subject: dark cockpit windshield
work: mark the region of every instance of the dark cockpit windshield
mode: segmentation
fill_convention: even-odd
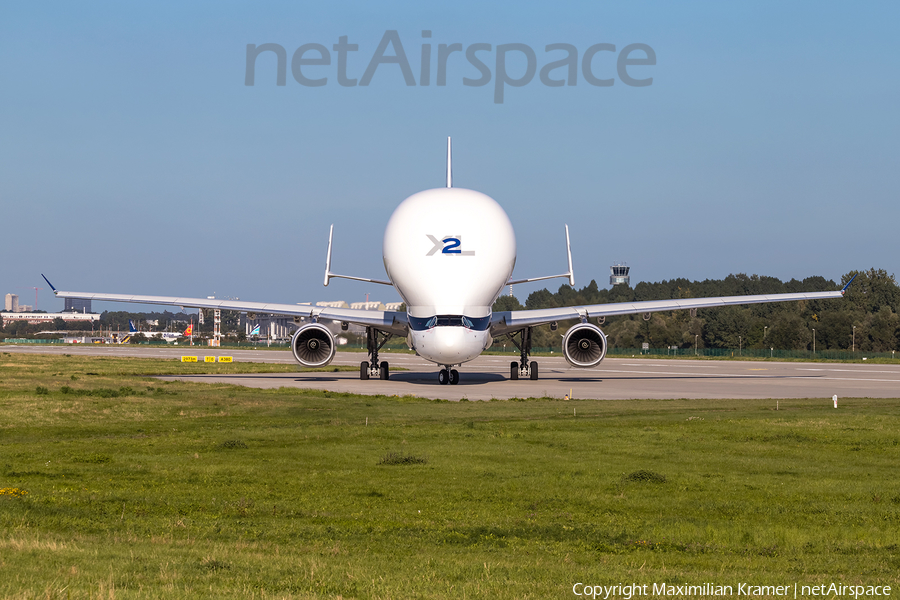
[[[471,330],[480,331],[485,331],[489,328],[491,316],[488,316],[479,318],[469,317],[462,315],[438,315],[430,317],[418,317],[408,316],[409,325],[412,330],[417,331],[422,331],[438,327],[464,327]]]

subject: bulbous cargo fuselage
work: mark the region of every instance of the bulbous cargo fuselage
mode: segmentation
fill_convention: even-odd
[[[489,327],[492,306],[513,272],[516,258],[516,244],[514,232],[508,217],[498,203],[485,194],[461,188],[440,188],[420,192],[409,197],[396,208],[389,221],[384,235],[383,258],[387,275],[406,304],[410,327],[409,344],[419,355],[437,364],[452,365],[475,359],[491,342]]]

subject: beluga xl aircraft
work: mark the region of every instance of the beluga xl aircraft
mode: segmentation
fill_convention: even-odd
[[[441,367],[437,377],[441,384],[458,384],[460,376],[455,367],[474,359],[491,346],[494,337],[508,336],[520,350],[520,360],[510,364],[510,378],[538,379],[538,362],[529,361],[533,328],[548,323],[554,331],[560,322],[575,321],[562,338],[563,357],[574,367],[590,368],[601,362],[607,353],[607,337],[590,319],[602,324],[607,316],[773,302],[841,298],[849,285],[837,291],[681,299],[575,306],[533,310],[492,312],[492,306],[507,285],[565,277],[575,286],[568,230],[565,226],[569,270],[563,274],[523,279],[512,278],[516,260],[516,238],[508,215],[496,201],[483,193],[452,186],[451,145],[447,139],[446,187],[417,192],[400,203],[391,216],[384,235],[383,258],[387,280],[340,275],[331,271],[333,229],[331,225],[326,257],[324,286],[336,277],[392,286],[407,305],[407,312],[382,311],[196,298],[59,291],[48,282],[57,297],[240,311],[254,319],[256,313],[291,316],[299,326],[291,341],[292,354],[302,366],[314,368],[329,365],[336,353],[335,337],[322,322],[337,321],[345,331],[353,323],[366,328],[368,360],[360,363],[360,379],[389,379],[389,364],[379,361],[379,351],[387,340],[395,336],[405,337],[409,347],[419,356]]]

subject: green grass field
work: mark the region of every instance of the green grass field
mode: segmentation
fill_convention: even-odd
[[[900,400],[843,399],[836,411],[826,399],[767,401],[564,401],[543,399],[448,403],[412,398],[360,396],[290,389],[269,390],[153,380],[146,374],[297,370],[279,365],[191,364],[153,360],[0,354],[0,598],[574,598],[572,584],[647,584],[828,583],[889,584],[900,592]]]

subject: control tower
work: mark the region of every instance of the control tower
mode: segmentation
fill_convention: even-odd
[[[623,263],[616,263],[610,267],[611,272],[610,279],[610,285],[626,284],[630,286],[630,278],[629,274],[630,268]]]

